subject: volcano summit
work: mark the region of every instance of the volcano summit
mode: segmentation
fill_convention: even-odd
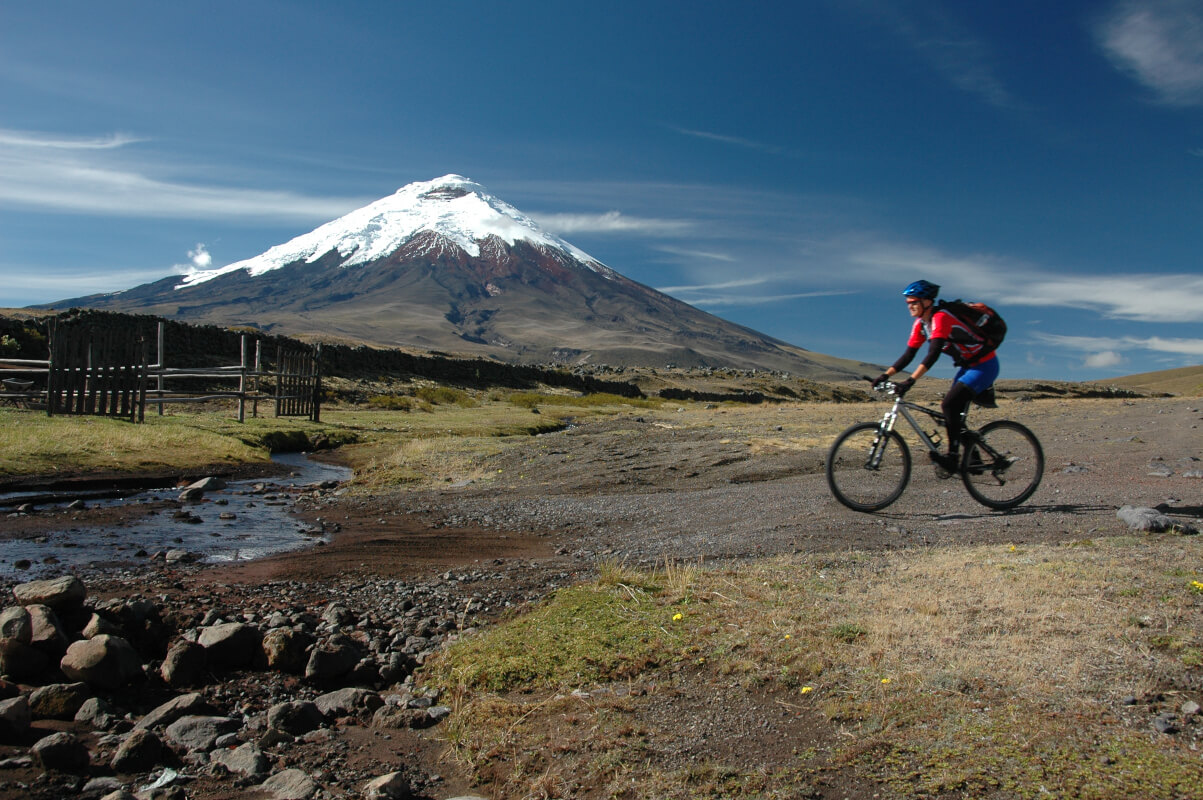
[[[533,220],[460,175],[449,175],[433,181],[415,183],[255,257],[220,268],[173,276],[121,292],[65,300],[52,305],[154,314],[187,322],[250,327],[302,338],[493,357],[512,363],[709,366],[782,370],[813,379],[847,379],[869,367],[804,350],[704,312],[625,277],[565,241],[541,229]]]

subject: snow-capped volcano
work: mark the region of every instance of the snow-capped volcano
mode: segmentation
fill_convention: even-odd
[[[869,368],[807,351],[721,319],[629,279],[565,241],[541,229],[533,220],[464,177],[450,175],[412,185],[249,259],[215,269],[172,276],[122,292],[60,301],[56,307],[85,307],[153,314],[189,322],[251,327],[282,334],[322,340],[493,357],[513,363],[714,366],[782,370],[813,379],[850,378]]]
[[[561,251],[603,274],[609,272],[600,262],[561,239],[544,231],[531,219],[503,201],[485,192],[481,186],[459,175],[452,174],[432,181],[411,183],[388,196],[275,247],[258,256],[215,269],[191,272],[184,277],[180,286],[192,286],[241,269],[254,276],[300,262],[310,263],[335,250],[343,259],[341,266],[348,267],[365,264],[387,257],[403,247],[419,232],[434,233],[453,243],[472,257],[480,257],[480,242],[495,237],[511,245],[520,240]]]

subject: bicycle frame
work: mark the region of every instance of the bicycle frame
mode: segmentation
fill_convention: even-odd
[[[889,392],[894,395],[894,405],[885,412],[879,425],[880,434],[879,441],[884,441],[890,432],[894,430],[899,415],[908,422],[926,448],[933,453],[939,451],[938,443],[926,433],[910,411],[916,411],[932,417],[941,427],[945,426],[945,418],[943,412],[908,401],[894,391],[894,384],[889,384],[884,388],[878,390]],[[878,466],[880,455],[874,451],[872,462],[874,467]],[[963,423],[967,423],[968,409],[962,416]]]

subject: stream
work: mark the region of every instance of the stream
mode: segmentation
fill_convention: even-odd
[[[350,469],[310,460],[305,454],[291,453],[274,455],[272,460],[284,468],[282,475],[229,482],[224,489],[206,492],[199,502],[176,504],[181,488],[173,487],[144,491],[125,497],[96,499],[86,492],[77,497],[93,507],[156,503],[158,509],[125,525],[106,527],[73,527],[29,538],[0,541],[0,580],[17,578],[27,580],[53,576],[74,568],[103,569],[146,564],[153,554],[184,556],[189,561],[214,562],[248,560],[310,546],[325,539],[322,531],[302,522],[289,514],[299,493],[311,488],[315,491],[350,479]],[[0,499],[20,497],[14,493]]]

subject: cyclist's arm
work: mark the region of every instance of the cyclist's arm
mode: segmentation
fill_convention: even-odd
[[[922,377],[937,361],[947,341],[945,338],[933,338],[929,340],[929,347],[928,352],[924,359],[916,369],[911,372],[911,380],[914,381]]]
[[[917,346],[909,346],[906,350],[892,366],[886,369],[884,376],[891,377],[906,368],[916,355],[919,349]]]

